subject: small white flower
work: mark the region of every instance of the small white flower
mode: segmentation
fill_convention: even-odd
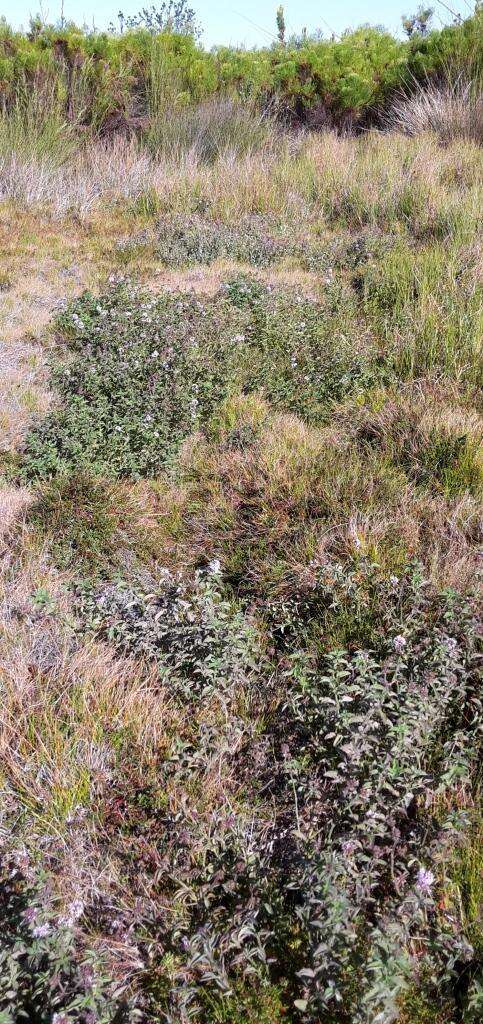
[[[211,560],[208,564],[208,569],[211,574],[216,575],[220,574],[221,570],[221,564],[220,559],[216,558]]]
[[[399,578],[395,575],[390,575],[389,580],[390,584],[395,587],[399,584]]]
[[[236,344],[243,343],[245,339],[245,335],[240,333],[233,336],[232,341],[232,342]]]
[[[398,653],[402,651],[406,646],[407,642],[403,635],[397,635],[393,641],[393,647]]]
[[[81,917],[84,911],[84,902],[80,899],[76,899],[72,901],[69,907],[70,916],[76,920]]]

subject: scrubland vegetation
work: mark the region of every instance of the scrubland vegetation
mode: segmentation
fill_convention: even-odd
[[[29,37],[2,30],[3,115],[0,126],[0,315],[4,385],[0,455],[0,1022],[41,1024],[145,1022],[212,1024],[477,1024],[483,1013],[481,766],[482,703],[479,682],[479,563],[483,469],[481,399],[483,161],[476,70],[481,13],[463,23],[403,44],[369,28],[332,42],[305,40],[264,51],[205,53],[190,35],[131,30],[103,36],[33,27]],[[314,110],[322,96],[329,121],[361,120],[409,72],[441,70],[450,46],[471,59],[472,77],[448,79],[388,99],[378,125],[357,135],[295,127],[292,114]],[[176,111],[169,124],[158,114],[168,96]],[[360,44],[361,71],[349,63]]]

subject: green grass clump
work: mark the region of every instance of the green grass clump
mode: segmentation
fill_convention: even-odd
[[[250,990],[248,984],[238,983],[229,997],[218,997],[207,991],[204,1001],[206,1006],[205,1013],[211,1015],[210,1020],[215,1024],[287,1024],[291,1017],[287,1015],[285,1000],[279,989],[274,985],[259,986]]]
[[[400,1014],[399,1019],[402,1024],[446,1024],[451,1014],[451,1006],[446,1000],[437,999],[434,992],[427,994],[415,988],[405,993],[400,1001]]]
[[[153,109],[147,137],[148,148],[157,156],[170,159],[174,155],[189,154],[204,163],[210,164],[227,153],[240,157],[253,152],[271,153],[280,146],[283,136],[279,126],[268,110],[264,112],[252,101],[243,103],[231,97],[217,96],[206,99],[195,106],[179,102],[177,97],[163,95],[166,79],[159,84],[157,109]],[[160,70],[159,66],[156,70],[157,77]]]
[[[399,375],[413,377],[436,371],[474,387],[481,377],[482,361],[481,339],[483,334],[481,285],[478,281],[475,264],[469,265],[463,254],[440,245],[427,246],[419,249],[405,243],[392,249],[385,258],[367,268],[364,280],[366,310],[383,339]]]
[[[480,792],[476,796],[476,806],[470,814],[470,822],[466,833],[456,847],[453,855],[445,869],[446,881],[446,893],[450,903],[455,905],[462,918],[465,933],[474,950],[478,962],[483,955],[483,810]]]
[[[99,478],[83,472],[66,477],[60,477],[42,489],[30,513],[31,523],[44,535],[48,532],[52,538],[56,561],[63,567],[74,565],[90,573],[95,573],[103,559],[113,550],[118,520],[114,497]]]
[[[433,479],[439,482],[446,493],[451,496],[467,491],[479,498],[483,492],[483,465],[481,440],[469,438],[463,434],[450,436],[443,431],[432,430],[429,435],[426,443],[419,454],[419,464],[417,475],[424,481]]]

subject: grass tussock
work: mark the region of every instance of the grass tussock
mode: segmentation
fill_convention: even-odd
[[[272,154],[287,144],[280,127],[269,111],[261,112],[253,102],[240,102],[228,97],[211,98],[195,106],[180,107],[173,113],[166,105],[166,99],[162,96],[154,100],[155,116],[151,118],[147,141],[150,149],[157,157],[180,159],[185,154],[201,165],[212,164],[221,157],[240,158],[248,154],[257,153]]]
[[[458,77],[455,82],[443,86],[432,84],[421,86],[408,97],[402,97],[394,103],[387,116],[387,124],[390,129],[412,136],[434,131],[444,143],[460,139],[469,139],[481,144],[483,140],[483,96],[477,82],[466,82]]]

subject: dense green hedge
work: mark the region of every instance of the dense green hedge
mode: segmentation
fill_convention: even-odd
[[[191,36],[164,33],[154,36],[142,28],[121,33],[88,33],[72,25],[60,30],[49,26],[26,33],[13,32],[4,21],[0,25],[0,98],[4,106],[14,103],[19,90],[35,83],[35,88],[65,107],[67,113],[99,128],[114,114],[133,119],[149,115],[161,100],[182,104],[197,102],[218,93],[232,93],[280,103],[283,108],[304,118],[307,112],[326,112],[329,117],[359,119],[383,105],[396,87],[453,69],[463,68],[473,76],[480,74],[483,67],[483,10],[463,22],[402,42],[379,28],[364,27],[346,33],[338,40],[308,40],[297,45],[248,50],[221,46],[207,52]]]

